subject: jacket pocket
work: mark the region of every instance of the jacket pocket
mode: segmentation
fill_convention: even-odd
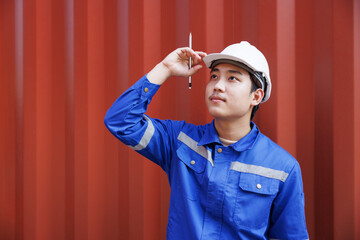
[[[237,225],[241,228],[261,228],[269,224],[269,221],[272,203],[276,196],[279,190],[280,180],[270,178],[254,174],[248,173],[241,173],[239,177],[239,190],[236,199],[236,205],[234,211],[234,220]]]
[[[197,200],[199,191],[203,183],[204,179],[204,174],[207,162],[207,160],[196,152],[184,144],[181,144],[177,151],[176,151],[179,161],[177,161],[177,179],[176,179],[178,191],[180,191],[187,199],[192,200]]]

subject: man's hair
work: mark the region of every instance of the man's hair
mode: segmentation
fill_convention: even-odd
[[[251,80],[252,85],[251,86],[251,93],[255,91],[260,88],[261,90],[261,84],[257,78],[251,73],[249,71],[249,75]],[[251,117],[250,120],[252,120],[255,115],[255,114],[259,108],[260,104],[260,102],[258,105],[254,106],[251,113]]]

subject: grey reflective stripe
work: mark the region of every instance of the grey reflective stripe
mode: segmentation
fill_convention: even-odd
[[[181,131],[178,136],[177,139],[184,143],[186,145],[197,153],[205,158],[210,162],[213,167],[214,164],[211,156],[211,152],[203,146],[198,146],[198,142],[197,142],[183,132]]]
[[[143,136],[142,137],[139,143],[135,146],[131,146],[129,145],[130,148],[136,151],[139,151],[145,148],[146,148],[150,141],[154,133],[155,129],[153,124],[151,120],[145,115],[143,115],[143,117],[148,123],[148,125]]]
[[[287,173],[283,171],[273,169],[255,165],[246,164],[239,162],[232,162],[231,167],[231,169],[239,172],[250,173],[270,178],[279,180],[283,182],[285,182],[286,178],[288,177],[288,173]]]

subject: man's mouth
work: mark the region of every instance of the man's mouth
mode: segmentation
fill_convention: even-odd
[[[225,99],[217,94],[213,94],[208,98],[213,102],[225,102]]]

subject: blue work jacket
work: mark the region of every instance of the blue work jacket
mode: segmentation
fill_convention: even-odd
[[[171,189],[170,204],[167,231],[167,239],[175,240],[194,239],[218,240],[235,239],[289,239],[293,240],[309,238],[306,227],[304,209],[304,198],[300,166],[292,156],[260,132],[257,126],[251,121],[251,132],[237,142],[227,147],[223,146],[220,141],[213,122],[205,125],[198,126],[181,121],[153,119],[145,114],[148,104],[160,86],[152,83],[145,76],[136,83],[118,98],[108,111],[105,118],[105,125],[113,135],[125,144],[158,165],[167,173]]]

